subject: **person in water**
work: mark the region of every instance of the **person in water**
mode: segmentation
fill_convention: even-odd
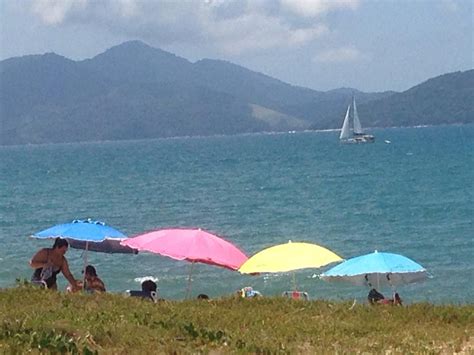
[[[106,291],[105,286],[103,282],[97,275],[97,273],[95,267],[91,265],[87,265],[85,269],[85,285],[84,289],[89,292],[104,292]]]
[[[68,249],[69,245],[66,239],[56,238],[52,248],[44,248],[40,250],[34,255],[30,261],[30,266],[35,270],[32,277],[32,282],[41,282],[45,283],[47,288],[50,289],[57,290],[57,274],[61,272],[69,282],[73,291],[80,289],[80,282],[77,281],[70,272],[67,260],[64,256]]]

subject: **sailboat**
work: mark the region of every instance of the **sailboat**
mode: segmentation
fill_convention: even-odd
[[[375,137],[373,135],[365,134],[362,128],[357,111],[357,107],[356,104],[355,99],[353,96],[352,103],[348,106],[339,138],[341,143],[372,143],[375,141]],[[352,116],[351,113],[351,105],[352,107]],[[351,120],[352,122],[352,130],[351,127]]]

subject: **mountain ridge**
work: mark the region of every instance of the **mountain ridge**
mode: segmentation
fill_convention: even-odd
[[[194,62],[138,41],[128,41],[113,47],[89,59],[75,61],[54,53],[8,58],[0,62],[0,145],[69,142],[202,135],[251,133],[252,132],[339,128],[345,109],[353,94],[356,96],[363,126],[393,126],[473,122],[474,70],[444,74],[427,80],[401,93],[390,91],[378,93],[366,93],[350,88],[341,88],[324,92],[292,85],[266,75],[226,61],[205,58]]]

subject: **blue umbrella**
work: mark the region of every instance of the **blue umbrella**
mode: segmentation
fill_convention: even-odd
[[[47,239],[60,237],[67,239],[71,247],[79,249],[91,250],[96,251],[112,253],[136,253],[137,251],[131,248],[120,245],[120,242],[128,238],[123,233],[107,225],[103,222],[91,220],[90,218],[83,220],[74,220],[70,223],[60,224],[36,233],[32,237],[40,239]]]
[[[87,260],[87,252],[90,250],[113,253],[137,253],[131,248],[121,246],[119,243],[127,238],[124,234],[100,221],[95,221],[89,218],[85,220],[74,220],[70,223],[60,224],[34,234],[32,237],[40,239],[61,238],[67,239],[71,247],[85,250],[84,257],[84,271],[88,263]],[[85,272],[84,274],[84,284],[85,282]]]
[[[425,280],[427,277],[427,270],[420,265],[407,257],[398,254],[379,252],[375,252],[350,259],[332,268],[320,276],[321,279],[328,281],[346,281],[358,285],[367,285],[369,286],[377,284],[377,288],[381,284],[388,284],[392,286],[402,284],[412,283]]]
[[[84,220],[74,220],[70,223],[62,224],[57,225],[37,233],[32,236],[41,239],[54,238],[58,237],[65,238],[69,238],[80,241],[101,242],[107,239],[127,239],[124,234],[100,221],[94,221],[90,219]]]

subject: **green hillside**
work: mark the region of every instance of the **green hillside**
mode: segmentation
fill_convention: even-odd
[[[428,124],[432,125],[474,122],[474,70],[458,72],[443,75],[433,78],[410,89],[373,102],[359,105],[359,112],[369,126],[403,126],[424,125]]]
[[[53,53],[12,58],[0,62],[0,145],[135,139],[182,136],[248,133],[252,132],[339,128],[346,106],[354,93],[357,99],[363,126],[401,126],[425,124],[469,123],[474,121],[474,70],[448,74],[430,80],[404,92],[363,93],[352,89],[341,89],[324,92],[293,86],[265,75],[228,62],[206,59],[193,63],[183,58],[137,41],[130,41],[114,47],[90,59],[79,61],[73,61]]]

